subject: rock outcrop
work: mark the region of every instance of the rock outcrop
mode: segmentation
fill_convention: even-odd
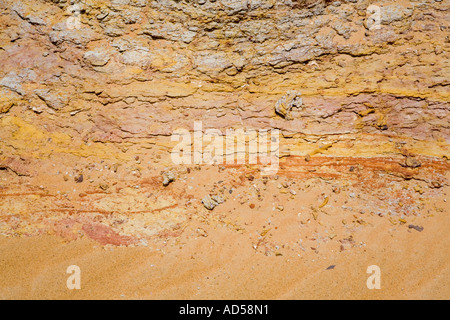
[[[175,144],[170,136],[178,129],[194,130],[194,121],[202,121],[203,130],[216,129],[223,133],[229,128],[280,129],[280,174],[302,179],[312,177],[373,183],[376,179],[389,179],[441,186],[433,191],[448,190],[450,133],[448,4],[444,1],[388,1],[381,4],[366,0],[331,1],[213,0],[192,1],[98,0],[69,1],[61,0],[0,0],[0,159],[0,233],[11,235],[59,232],[62,221],[71,221],[73,238],[82,233],[106,243],[130,245],[139,239],[169,231],[175,237],[187,222],[190,202],[180,204],[183,191],[175,188],[181,179],[162,188],[161,174],[169,167],[180,176],[186,168],[172,164],[170,153]],[[348,167],[364,168],[371,174],[349,177]],[[370,5],[380,6],[379,28],[372,27],[377,21],[368,9]],[[203,210],[200,199],[211,190],[195,195],[197,207]],[[248,165],[238,166],[237,170],[249,170]],[[203,183],[214,183],[200,174]],[[74,181],[81,173],[83,182]],[[111,185],[106,191],[98,185]]]

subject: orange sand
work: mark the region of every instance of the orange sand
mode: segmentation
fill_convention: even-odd
[[[392,233],[390,224],[383,224],[363,234],[362,239],[369,245],[341,252],[329,250],[318,254],[311,251],[296,257],[267,256],[254,252],[247,236],[235,235],[230,238],[231,233],[226,230],[218,230],[207,237],[199,237],[180,249],[171,242],[161,250],[154,250],[149,247],[102,247],[90,240],[86,239],[65,243],[55,236],[45,236],[26,238],[0,238],[0,298],[5,299],[446,299],[450,299],[449,217],[446,211],[422,222],[425,231],[419,232],[400,227]],[[81,290],[69,290],[66,286],[66,267],[76,263],[81,269]],[[381,290],[369,290],[366,286],[367,266],[377,264],[381,269]],[[325,270],[329,265],[336,265],[333,270]]]

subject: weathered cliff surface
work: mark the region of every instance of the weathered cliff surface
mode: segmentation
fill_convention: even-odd
[[[236,226],[235,218],[225,216],[239,206],[254,208],[252,197],[259,200],[266,181],[260,180],[257,169],[249,165],[216,167],[176,166],[171,162],[172,134],[178,128],[193,130],[194,121],[202,121],[203,129],[277,129],[281,130],[279,175],[289,184],[297,180],[296,191],[280,195],[285,198],[267,200],[267,209],[291,201],[294,212],[302,204],[316,222],[315,211],[326,195],[342,188],[356,188],[366,194],[368,201],[359,200],[363,212],[394,216],[403,223],[405,215],[418,215],[426,199],[443,199],[449,187],[449,146],[450,140],[448,3],[444,1],[272,1],[242,0],[160,1],[128,0],[67,2],[63,0],[18,1],[0,0],[0,169],[0,231],[7,235],[55,232],[71,239],[86,235],[104,244],[133,244],[156,235],[165,238],[180,236],[191,222],[208,213],[199,200],[205,195],[214,192],[228,195],[228,200],[215,211],[221,224]],[[296,193],[307,178],[316,185],[318,193],[300,200]],[[368,8],[371,3],[380,7],[380,29],[371,28]],[[162,184],[161,172],[171,168],[178,178],[166,188]],[[256,190],[243,192],[243,198],[232,202],[231,188],[252,188]],[[267,199],[284,188],[268,189],[264,190]],[[257,176],[259,185],[251,181]]]

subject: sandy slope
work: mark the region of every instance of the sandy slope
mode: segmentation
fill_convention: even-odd
[[[208,237],[197,237],[181,248],[169,241],[167,245],[160,250],[149,247],[102,247],[87,238],[66,243],[56,236],[45,236],[25,238],[0,238],[0,298],[5,299],[230,299],[450,299],[449,216],[445,211],[430,218],[420,220],[424,230],[420,232],[401,226],[393,228],[391,224],[384,222],[357,235],[358,239],[368,244],[364,247],[341,251],[327,248],[317,253],[313,251],[303,252],[299,255],[265,256],[252,249],[249,237],[223,229],[210,232]],[[81,267],[82,290],[67,290],[66,285],[66,268],[73,263]],[[373,263],[381,267],[381,290],[369,290],[366,286],[366,268]],[[334,269],[326,270],[330,265],[335,265]]]

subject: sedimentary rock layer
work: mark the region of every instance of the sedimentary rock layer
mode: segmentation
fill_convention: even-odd
[[[279,147],[280,167],[278,174],[294,178],[334,179],[339,182],[372,179],[407,179],[434,188],[449,188],[450,115],[448,81],[449,68],[448,3],[437,1],[397,1],[378,3],[371,1],[165,1],[122,0],[104,1],[18,1],[0,0],[0,66],[0,141],[1,209],[3,234],[14,235],[17,228],[11,219],[18,216],[25,217],[22,233],[32,234],[52,230],[47,221],[81,227],[78,231],[103,243],[130,244],[143,237],[167,230],[175,236],[186,221],[186,203],[180,204],[180,194],[160,194],[165,188],[160,180],[160,173],[170,168],[183,175],[187,166],[176,166],[169,155],[175,143],[170,137],[178,128],[193,131],[195,121],[201,121],[202,130],[216,129],[223,133],[229,128],[249,130],[279,129],[281,134]],[[92,216],[68,220],[67,215],[89,212],[115,218],[124,215],[141,223],[141,227],[118,228],[112,220],[103,221],[111,230],[92,224]],[[373,28],[373,13],[368,9],[371,4],[379,9],[379,28]],[[247,172],[251,166],[226,163],[223,168]],[[350,167],[365,171],[368,175],[348,171]],[[149,183],[155,190],[142,190]]]

